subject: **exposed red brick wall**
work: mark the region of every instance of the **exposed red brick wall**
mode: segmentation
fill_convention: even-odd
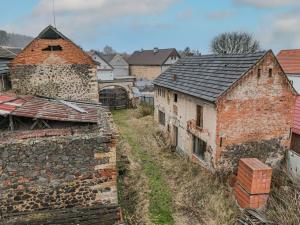
[[[12,67],[18,64],[31,65],[41,64],[45,62],[52,54],[64,60],[57,61],[53,60],[54,61],[48,60],[46,64],[86,64],[95,65],[91,57],[88,55],[81,49],[68,40],[60,39],[48,40],[50,39],[36,39],[19,54],[11,63]],[[54,46],[59,44],[63,50],[61,51],[41,51],[47,47],[50,45]]]
[[[285,138],[285,145],[289,145],[289,137],[293,119],[293,109],[295,101],[295,96],[292,88],[276,59],[274,55],[270,52],[265,57],[257,66],[250,71],[223,96],[217,101],[217,135],[216,140],[217,146],[217,153],[216,160],[218,160],[223,150],[229,145],[242,143],[252,141],[269,140],[275,138]],[[257,70],[261,68],[261,74],[258,79]],[[269,76],[269,69],[273,70],[272,77]],[[221,136],[222,138],[222,147],[221,144]]]

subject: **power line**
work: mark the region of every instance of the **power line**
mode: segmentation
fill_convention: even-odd
[[[56,29],[56,21],[55,8],[55,0],[52,0],[52,4],[53,18],[54,26]]]

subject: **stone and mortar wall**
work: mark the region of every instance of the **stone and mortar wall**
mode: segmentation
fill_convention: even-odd
[[[13,74],[13,89],[19,94],[30,94],[62,99],[69,100],[98,102],[98,86],[97,82],[94,82],[94,73],[95,71],[92,66],[88,65],[71,64],[63,65],[46,65],[18,65],[14,67]]]
[[[138,79],[154,80],[156,78],[160,75],[163,71],[161,66],[144,66],[130,65],[129,70],[130,68],[130,75],[135,77]]]
[[[12,89],[19,94],[31,94],[64,99],[68,100],[83,101],[99,102],[98,86],[97,79],[97,70],[93,60],[78,47],[68,40],[58,39],[54,40],[36,39],[20,53],[11,63]],[[62,47],[62,51],[42,51],[50,45],[54,46],[58,45]]]
[[[220,100],[217,104],[218,116],[216,145],[217,143],[217,150],[216,161],[219,160],[222,152],[232,148],[231,146],[239,145],[243,143],[254,142],[262,142],[265,140],[280,140],[281,145],[288,146],[290,141],[290,129],[292,126],[293,114],[293,110],[295,99],[292,89],[275,58],[270,52],[266,57],[229,91]],[[256,76],[258,69],[261,69],[261,77]],[[273,70],[272,76],[269,76],[269,69]],[[277,146],[278,141],[274,141],[272,146]]]
[[[91,135],[84,135],[21,140],[3,144],[0,145],[0,210],[1,214],[7,214],[19,212],[28,212],[46,209],[54,209],[78,207],[88,207],[101,204],[106,205],[117,204],[116,175],[116,157],[115,140],[104,136],[102,137],[97,134]]]

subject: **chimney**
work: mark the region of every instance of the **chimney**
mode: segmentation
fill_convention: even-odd
[[[158,53],[159,51],[159,50],[156,46],[153,50],[154,53]]]

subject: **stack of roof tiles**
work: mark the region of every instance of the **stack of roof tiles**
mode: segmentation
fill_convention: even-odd
[[[267,202],[270,190],[272,173],[272,168],[271,168],[257,159],[255,158],[249,158],[245,159],[241,159],[239,163],[237,182],[235,186],[235,193],[236,199],[238,203],[241,208],[253,208],[257,209],[261,208],[265,206]]]

